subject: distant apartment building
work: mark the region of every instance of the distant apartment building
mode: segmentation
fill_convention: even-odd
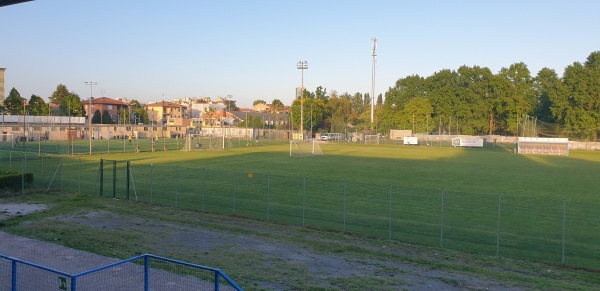
[[[0,102],[3,102],[5,99],[5,87],[4,76],[6,68],[0,68]]]
[[[150,122],[155,123],[162,124],[166,124],[183,123],[182,120],[188,118],[187,113],[187,105],[178,104],[173,102],[163,101],[146,104],[146,109]]]
[[[89,99],[82,101],[83,105],[84,105],[84,109],[87,115],[92,117],[96,111],[99,111],[101,115],[105,110],[110,114],[111,119],[114,123],[118,123],[118,114],[120,109],[129,110],[129,103],[124,101],[110,98],[106,97],[102,97],[98,98],[92,98],[92,107],[89,111]]]

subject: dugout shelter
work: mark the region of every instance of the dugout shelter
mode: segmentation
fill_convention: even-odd
[[[519,137],[517,145],[517,152],[520,154],[530,154],[553,155],[569,155],[569,147],[568,138],[549,138],[527,137]]]

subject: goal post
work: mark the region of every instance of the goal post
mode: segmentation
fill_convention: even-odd
[[[8,148],[13,149],[15,146],[15,142],[14,135],[10,133],[2,133],[0,137],[0,149],[4,148]]]
[[[320,141],[316,140],[290,140],[290,157],[296,157],[313,156],[324,155],[324,154],[320,146]]]
[[[378,136],[380,135],[366,135],[365,134],[364,139],[365,144],[379,144],[380,137]]]
[[[198,134],[187,134],[185,144],[182,150],[184,151],[188,151],[206,149],[224,149],[224,140],[222,136],[218,136]]]

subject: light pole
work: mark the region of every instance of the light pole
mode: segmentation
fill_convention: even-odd
[[[90,157],[92,154],[92,108],[93,90],[93,86],[97,85],[97,82],[86,81],[85,84],[90,86],[90,95],[88,111],[89,132],[89,151]]]
[[[371,110],[370,114],[371,124],[373,130],[374,116],[375,91],[375,73],[376,53],[376,44],[377,38],[373,36],[372,41],[373,39],[372,54],[372,78],[371,99]]]
[[[300,124],[300,131],[302,138],[303,139],[304,139],[303,132],[303,101],[304,85],[303,71],[306,69],[308,69],[308,65],[307,61],[299,61],[297,64],[297,68],[301,70],[302,77],[301,96],[301,114],[300,119],[301,117]]]

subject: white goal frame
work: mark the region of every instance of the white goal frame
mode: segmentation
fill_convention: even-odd
[[[2,133],[0,136],[0,143],[4,144],[5,143],[9,143],[11,144],[11,148],[14,148],[15,146],[15,141],[14,134],[10,133],[5,133],[7,134]]]
[[[364,143],[367,144],[379,144],[380,142],[380,136],[378,135],[364,135]]]
[[[184,146],[181,151],[186,151],[206,149],[224,149],[224,140],[223,136],[219,136],[199,134],[187,134],[186,137]]]
[[[320,141],[312,139],[314,140],[290,140],[290,157],[299,156],[299,157],[324,155],[324,154],[320,146]]]

